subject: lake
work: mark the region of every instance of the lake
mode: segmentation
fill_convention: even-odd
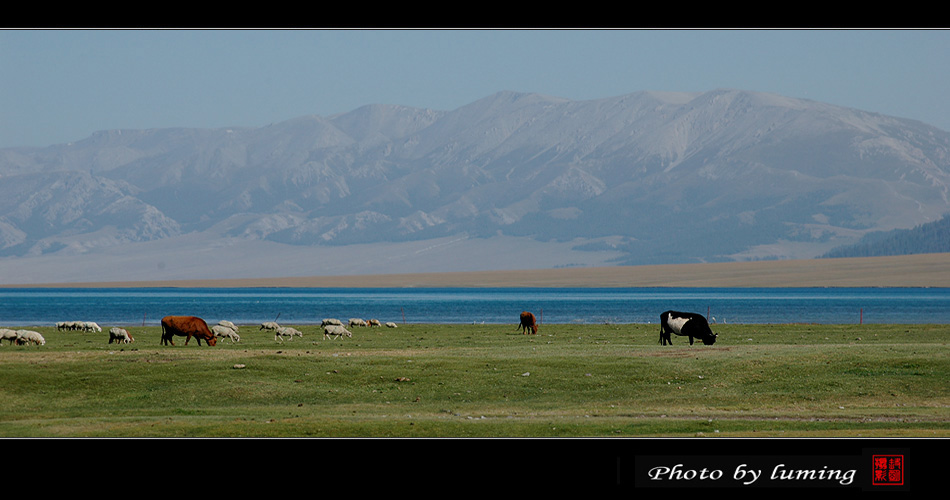
[[[950,324],[950,288],[369,288],[54,288],[0,289],[0,326],[52,326],[58,321],[94,321],[103,326],[127,326],[158,325],[164,315],[196,315],[212,323],[225,319],[243,325],[276,320],[283,324],[316,324],[327,318],[372,318],[399,323],[462,323],[517,324],[520,311],[531,311],[544,323],[657,323],[660,312],[671,309],[708,315],[711,322],[757,324],[809,323],[832,324],[883,323],[927,323]]]

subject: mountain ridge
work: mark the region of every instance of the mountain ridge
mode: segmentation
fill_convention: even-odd
[[[307,115],[257,128],[111,130],[98,132],[81,141],[42,148],[0,148],[0,267],[35,256],[78,256],[120,251],[121,246],[203,233],[202,241],[269,241],[269,253],[312,248],[315,255],[328,248],[360,244],[384,247],[445,238],[503,242],[491,256],[456,264],[461,268],[516,265],[503,259],[521,242],[558,242],[564,266],[654,264],[817,257],[838,246],[856,243],[866,233],[911,227],[943,217],[950,205],[950,133],[920,122],[774,94],[728,89],[703,92],[641,91],[615,97],[578,101],[532,93],[501,91],[448,112],[376,103],[327,117]],[[406,268],[393,271],[423,271],[425,259]],[[274,255],[247,256],[241,267]]]

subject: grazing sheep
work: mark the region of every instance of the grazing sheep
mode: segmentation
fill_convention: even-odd
[[[225,320],[218,321],[218,325],[224,326],[229,328],[235,332],[239,332],[239,328],[233,323],[229,321]]]
[[[386,325],[389,328],[397,328],[397,324],[393,322],[387,322]]]
[[[219,324],[211,327],[211,330],[215,337],[221,338],[228,337],[231,343],[240,342],[240,337],[236,331],[229,327]]]
[[[370,319],[369,322],[369,326],[373,327],[377,327],[381,326],[381,322],[377,319]]]
[[[78,330],[85,330],[85,322],[75,321],[65,321],[56,323],[57,330],[65,330],[69,331]]]
[[[275,341],[283,341],[283,336],[289,336],[291,341],[294,335],[302,337],[302,332],[293,328],[289,327],[278,327],[275,332]]]
[[[83,325],[83,329],[84,331],[95,332],[101,332],[102,330],[100,326],[97,323],[93,322],[85,322]]]
[[[342,336],[352,337],[352,333],[345,328],[341,325],[328,325],[324,327],[324,335],[326,339],[330,339],[330,335],[340,338],[344,337]]]
[[[16,331],[13,330],[0,328],[0,344],[2,344],[2,340],[9,340],[12,345],[17,342],[17,336]]]
[[[358,318],[351,318],[349,321],[349,326],[358,326],[363,327],[367,326],[367,324],[365,320]]]
[[[16,332],[17,338],[16,342],[19,344],[23,344],[32,343],[38,345],[45,345],[46,341],[40,333],[34,331],[26,330],[17,330]]]
[[[260,330],[276,330],[281,327],[278,323],[274,322],[265,322],[261,324]]]
[[[116,327],[112,327],[109,331],[110,336],[109,343],[123,343],[128,344],[135,341],[134,339],[126,329]]]
[[[321,326],[335,325],[339,325],[342,326],[342,322],[338,319],[332,318],[328,318],[323,320]]]

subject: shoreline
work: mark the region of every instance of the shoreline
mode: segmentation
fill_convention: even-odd
[[[898,256],[712,263],[543,269],[331,276],[139,281],[24,284],[0,284],[0,288],[253,288],[347,288],[454,287],[460,288],[507,287],[729,287],[882,287],[928,288],[950,287],[950,253]]]

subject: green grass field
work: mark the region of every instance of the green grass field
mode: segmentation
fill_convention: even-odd
[[[688,345],[686,338],[674,337],[674,346],[658,345],[658,325],[543,325],[537,335],[523,335],[512,325],[448,325],[426,324],[384,328],[352,328],[353,338],[324,340],[320,326],[297,326],[305,335],[283,343],[251,326],[241,327],[241,343],[220,342],[214,347],[191,345],[161,346],[159,327],[128,327],[137,341],[129,345],[108,345],[108,333],[59,332],[49,327],[32,328],[46,336],[46,346],[0,345],[0,437],[643,437],[647,436],[876,437],[950,437],[948,325],[715,325],[720,340],[714,346]]]

